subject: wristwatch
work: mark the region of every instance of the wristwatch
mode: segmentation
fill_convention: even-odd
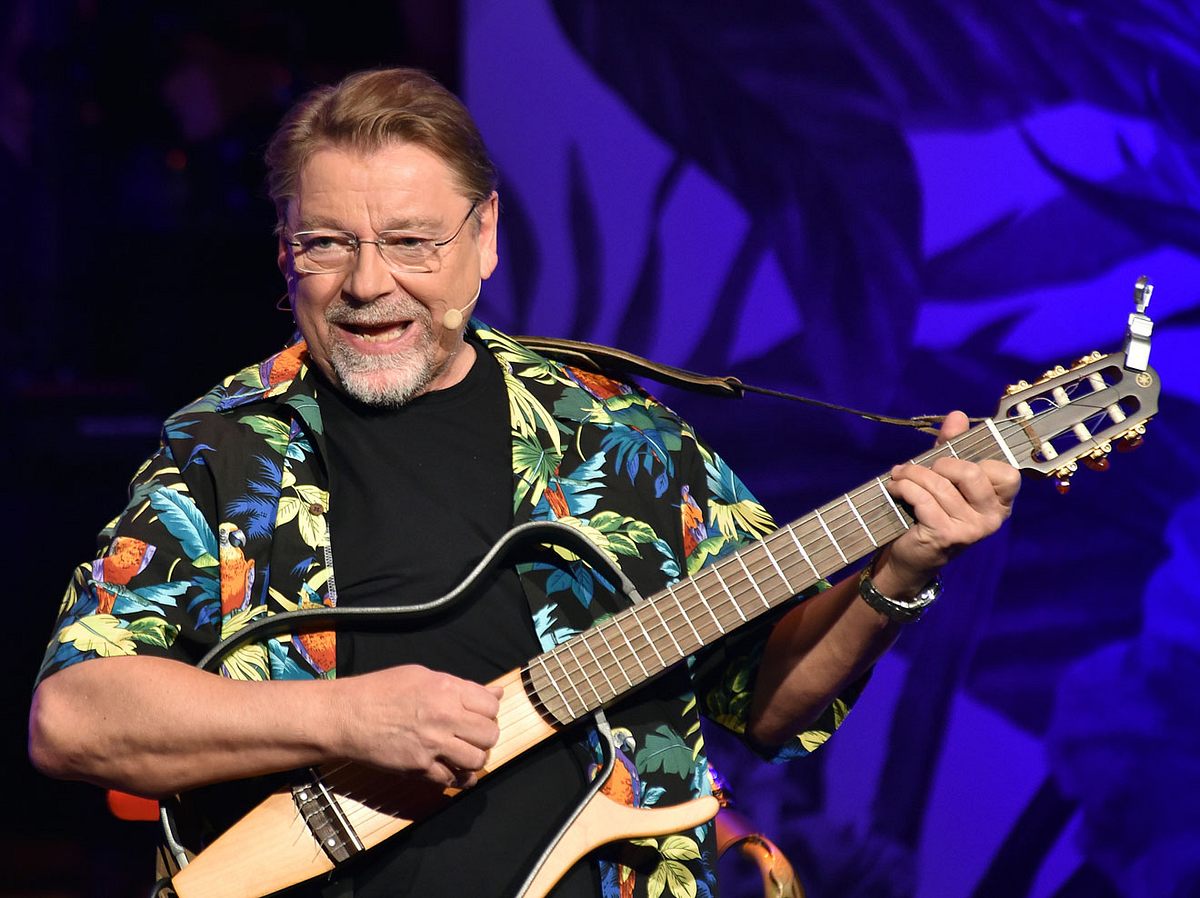
[[[900,622],[911,622],[920,618],[925,609],[939,597],[943,588],[941,576],[936,576],[924,586],[916,596],[907,600],[893,599],[880,592],[875,586],[872,580],[875,562],[874,558],[859,574],[858,592],[861,597],[870,607],[891,619]]]

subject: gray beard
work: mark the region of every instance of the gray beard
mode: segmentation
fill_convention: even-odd
[[[404,405],[425,391],[435,376],[432,361],[432,347],[425,342],[415,352],[399,356],[372,356],[360,354],[340,343],[335,343],[332,349],[330,360],[339,385],[347,395],[368,406],[382,408],[396,408]],[[379,377],[385,371],[387,376]]]

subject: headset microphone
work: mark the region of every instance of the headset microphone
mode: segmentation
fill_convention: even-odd
[[[442,320],[442,326],[447,330],[456,330],[460,328],[464,321],[464,313],[472,307],[477,301],[481,291],[482,281],[481,281],[472,300],[460,309],[448,309],[444,314]]]

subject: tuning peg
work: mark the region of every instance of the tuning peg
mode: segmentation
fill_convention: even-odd
[[[1055,483],[1055,487],[1058,492],[1063,495],[1067,494],[1070,488],[1072,475],[1077,471],[1077,465],[1073,462],[1058,469],[1054,473]]]
[[[1110,463],[1108,455],[1112,450],[1112,444],[1106,441],[1100,445],[1089,454],[1082,458],[1084,465],[1091,470],[1099,472],[1106,471],[1110,468]]]
[[[1027,380],[1022,380],[1017,383],[1007,386],[1004,395],[1011,396],[1030,388],[1030,384]]]
[[[1098,351],[1094,351],[1088,355],[1083,356],[1072,365],[1072,370],[1087,366],[1088,365],[1103,358],[1102,354]]]
[[[1144,440],[1145,428],[1144,424],[1140,424],[1123,434],[1115,441],[1116,447],[1119,452],[1127,452],[1132,451],[1140,447]]]
[[[1061,365],[1057,365],[1053,369],[1047,370],[1037,382],[1037,383],[1041,383],[1066,373],[1066,369]]]

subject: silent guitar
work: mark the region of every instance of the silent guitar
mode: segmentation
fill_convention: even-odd
[[[881,474],[761,540],[605,620],[495,681],[503,690],[499,716],[500,737],[484,774],[499,768],[557,732],[595,714],[694,653],[897,538],[914,523],[909,512],[887,492],[887,476]],[[456,795],[456,789],[419,788],[366,767],[351,764],[305,770],[289,787],[278,789],[194,857],[175,874],[170,885],[181,898],[256,898],[326,873],[435,812]],[[1031,473],[1054,478],[1063,490],[1078,466],[1105,467],[1111,449],[1138,444],[1157,409],[1160,379],[1147,362],[1150,326],[1140,300],[1124,352],[1088,355],[1069,368],[1057,367],[1033,383],[1021,382],[1009,388],[994,415],[912,461],[926,466],[946,455],[973,461],[999,460]],[[717,812],[717,801],[710,797],[671,807],[639,810],[615,803],[595,787],[558,842],[547,851],[523,894],[542,897],[572,864],[596,847],[623,838],[669,834],[702,824]],[[513,542],[563,543],[585,555],[587,540],[562,524],[528,524],[511,531],[470,577],[486,576]],[[1139,283],[1148,302],[1150,285]]]

